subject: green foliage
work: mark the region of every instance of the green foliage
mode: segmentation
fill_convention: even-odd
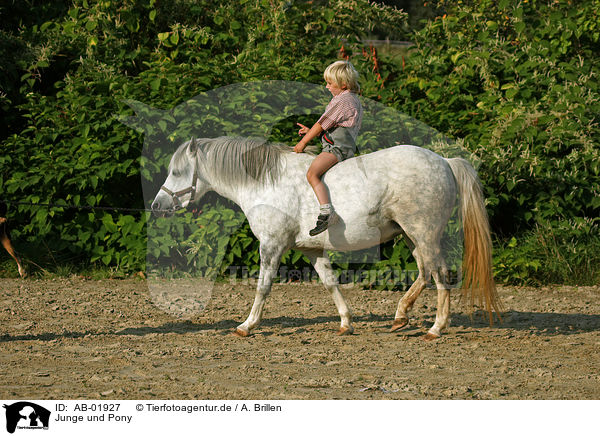
[[[410,114],[452,136],[464,137],[466,146],[482,159],[480,171],[485,187],[496,232],[510,233],[532,226],[537,220],[554,220],[573,217],[597,216],[600,210],[600,167],[599,152],[600,128],[598,121],[600,102],[598,50],[600,34],[598,15],[600,4],[597,0],[581,2],[575,7],[566,2],[518,2],[481,0],[460,5],[447,4],[448,15],[436,18],[415,35],[416,48],[409,58],[406,70],[392,86],[398,90],[396,99]]]
[[[16,18],[23,8],[4,10],[0,38],[0,54],[10,62],[2,68],[0,102],[6,134],[2,141],[0,189],[5,200],[85,206],[143,207],[140,178],[154,179],[165,166],[165,155],[154,162],[141,161],[143,137],[121,123],[118,116],[132,114],[125,102],[138,100],[155,107],[172,108],[205,91],[236,82],[273,79],[322,83],[323,68],[337,56],[343,37],[349,49],[376,26],[400,27],[405,15],[390,8],[369,4],[366,0],[305,2],[243,0],[234,8],[224,1],[101,1],[77,0],[44,5],[28,4],[35,14],[26,19]],[[10,208],[14,239],[33,244],[43,242],[56,253],[70,253],[65,257],[130,271],[144,268],[146,253],[146,231],[161,247],[151,247],[147,258],[152,261],[157,249],[172,252],[182,249],[173,241],[188,241],[187,252],[180,253],[176,264],[221,271],[222,265],[211,265],[190,241],[204,237],[220,257],[228,246],[225,261],[256,265],[256,242],[236,211],[230,224],[241,226],[230,242],[217,238],[213,245],[214,225],[207,223],[215,214],[228,215],[233,211],[218,207],[188,220],[198,226],[196,231],[169,228],[169,221],[148,227],[146,216],[115,212],[88,213],[60,207],[49,208],[21,205]],[[157,135],[168,135],[169,121],[161,119],[154,126]]]
[[[445,15],[430,19],[411,38],[415,43],[409,54],[387,58],[359,41],[369,35],[385,35],[393,39],[406,39],[406,14],[365,0],[293,2],[281,0],[241,0],[234,9],[225,1],[76,0],[51,2],[17,2],[1,11],[0,52],[5,62],[0,66],[1,154],[0,190],[5,200],[90,206],[143,207],[140,180],[157,180],[167,163],[167,154],[141,160],[144,136],[120,123],[119,117],[133,115],[126,102],[141,101],[149,106],[170,110],[200,93],[229,84],[272,79],[322,84],[323,67],[339,56],[348,56],[362,73],[362,95],[408,114],[424,124],[407,119],[400,134],[389,142],[439,141],[426,124],[450,137],[464,138],[464,145],[478,157],[492,224],[501,248],[495,257],[499,279],[512,282],[597,279],[597,223],[588,221],[600,215],[600,101],[599,78],[600,0],[573,2],[531,0],[520,2],[481,0],[435,3]],[[203,213],[180,212],[190,225],[120,212],[80,212],[65,208],[10,207],[14,238],[25,244],[45,244],[62,258],[128,272],[159,264],[159,256],[168,256],[168,268],[221,275],[231,264],[257,269],[257,243],[241,213],[229,204],[212,200],[203,205]],[[179,143],[194,128],[173,114],[168,119],[163,112],[147,119],[153,130],[145,132],[147,142],[163,136]],[[384,275],[397,268],[413,268],[407,245],[399,240],[380,247],[383,260],[375,265]],[[294,143],[296,118],[281,120],[271,132],[273,140]],[[394,130],[396,119],[383,110],[365,122],[365,130],[378,121]],[[283,266],[299,269],[308,264],[298,251],[284,254]],[[367,152],[380,138],[364,137]],[[315,117],[308,115],[297,120],[308,125]],[[217,232],[214,221],[231,227]],[[551,267],[548,258],[565,259]],[[560,265],[569,265],[572,271],[560,271]],[[449,235],[457,235],[451,224]]]
[[[509,242],[501,245],[494,257],[494,267],[497,276],[502,278],[505,283],[510,283],[523,284],[528,283],[533,274],[536,274],[541,266],[540,259],[531,259],[531,246],[527,245],[519,246],[516,238],[512,237]]]
[[[429,21],[414,37],[415,47],[406,61],[405,69],[387,86],[394,89],[394,101],[411,115],[451,136],[463,138],[465,146],[482,160],[479,170],[485,189],[492,226],[501,247],[496,256],[496,272],[499,279],[513,283],[554,281],[573,283],[577,280],[589,282],[596,278],[593,268],[582,268],[587,274],[559,272],[558,265],[578,265],[576,256],[566,257],[567,261],[552,265],[557,251],[567,253],[577,246],[589,251],[588,258],[598,260],[597,246],[578,230],[576,223],[597,217],[600,213],[600,129],[598,117],[600,112],[599,63],[600,46],[599,1],[565,2],[526,1],[520,2],[479,0],[458,2],[437,2],[447,13]],[[538,251],[542,229],[549,235],[562,235],[554,240],[555,250]]]
[[[240,212],[218,203],[211,205],[205,205],[206,210],[201,213],[196,213],[184,211],[178,213],[178,219],[153,219],[148,228],[148,263],[162,272],[165,268],[180,272],[191,272],[205,276],[217,276],[223,274],[229,265],[236,264],[243,258],[255,265],[258,261],[258,252],[255,246],[256,240],[249,232],[247,226],[240,229],[246,222],[245,216]],[[183,225],[192,222],[191,226]]]
[[[540,285],[547,283],[559,283],[573,285],[596,285],[600,279],[600,219],[572,219],[567,221],[551,222],[544,222],[536,225],[534,229],[524,234],[520,243],[513,237],[508,243],[500,245],[495,257],[495,268],[498,276],[508,283]]]
[[[346,259],[346,254],[331,252],[330,257],[334,269],[343,271],[339,276],[340,282],[355,282],[371,289],[406,290],[415,279],[418,271],[416,263],[404,239],[397,238],[379,246],[379,258],[373,259],[373,253],[368,253],[362,254],[358,252],[353,254],[350,260]]]

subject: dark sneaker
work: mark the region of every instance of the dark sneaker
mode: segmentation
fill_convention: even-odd
[[[317,219],[316,227],[309,231],[309,236],[315,236],[325,231],[331,225],[335,224],[337,221],[337,215],[334,211],[330,214],[320,214]]]

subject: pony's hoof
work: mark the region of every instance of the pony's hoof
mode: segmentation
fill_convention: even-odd
[[[351,325],[350,327],[342,327],[339,329],[337,334],[340,336],[351,335],[354,333],[354,329]]]
[[[390,332],[394,332],[402,329],[408,326],[409,322],[409,319],[405,317],[401,318],[399,318],[395,319],[392,326],[390,330]]]
[[[430,342],[439,339],[441,336],[429,332],[424,336],[423,340],[427,342]]]
[[[233,332],[232,334],[239,337],[249,337],[250,335],[251,334],[247,331],[243,330],[239,328],[236,328]]]

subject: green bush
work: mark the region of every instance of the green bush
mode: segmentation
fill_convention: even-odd
[[[510,234],[533,225],[536,221],[576,217],[597,216],[600,210],[600,127],[597,120],[600,110],[599,67],[600,27],[597,14],[600,4],[597,0],[581,2],[576,8],[565,2],[499,2],[483,0],[450,7],[447,16],[436,18],[415,35],[416,48],[410,56],[407,69],[391,86],[398,90],[397,102],[413,116],[452,136],[464,138],[466,147],[481,158],[480,173],[485,185],[495,231]]]
[[[0,53],[6,61],[0,69],[2,124],[0,191],[6,200],[84,206],[144,207],[140,179],[158,185],[169,155],[159,153],[154,160],[141,160],[144,139],[147,145],[178,132],[171,140],[181,142],[193,127],[179,123],[176,114],[158,111],[147,119],[153,130],[143,136],[120,122],[120,117],[133,115],[127,102],[136,101],[168,111],[202,92],[230,84],[273,79],[321,84],[323,67],[339,56],[348,56],[361,71],[363,96],[407,114],[400,142],[429,136],[432,126],[446,136],[462,140],[467,150],[478,156],[492,224],[498,244],[496,266],[499,279],[513,283],[596,279],[597,223],[588,221],[600,215],[600,97],[599,84],[600,0],[586,0],[576,3],[532,0],[520,2],[482,0],[436,3],[447,14],[431,19],[407,38],[405,13],[364,0],[296,2],[280,0],[245,0],[235,8],[219,0],[158,2],[154,0],[77,1],[34,4],[33,12],[22,18],[23,6],[1,12]],[[221,200],[209,199],[200,215],[182,211],[188,227],[167,221],[148,224],[146,214],[104,211],[91,213],[65,208],[44,208],[22,205],[10,207],[14,238],[30,245],[45,245],[71,262],[90,263],[127,272],[158,264],[159,256],[167,256],[169,268],[222,274],[231,263],[257,269],[256,242],[240,212]],[[389,35],[390,39],[412,39],[415,45],[407,56],[384,57],[358,41],[369,34]],[[413,262],[402,240],[381,247],[382,259],[376,268],[411,267]],[[295,118],[277,122],[271,133],[274,140],[293,143]],[[231,217],[233,235],[227,240],[208,223],[217,217]],[[303,267],[307,262],[296,251],[284,255],[283,264],[289,267]],[[591,263],[578,264],[570,253],[584,250]],[[544,256],[567,259],[550,269]],[[202,250],[215,250],[218,256],[209,262]],[[562,264],[569,264],[573,272],[558,272]],[[374,144],[379,138],[364,136],[366,144]],[[196,244],[200,237],[207,241],[204,249]],[[384,110],[379,118],[390,121]]]
[[[170,109],[202,92],[232,83],[271,79],[322,83],[322,71],[326,65],[338,56],[343,37],[349,52],[365,33],[377,27],[389,30],[402,27],[405,15],[395,10],[360,0],[311,3],[263,0],[241,1],[235,9],[229,3],[218,1],[101,1],[76,0],[71,3],[58,2],[55,9],[45,5],[36,6],[26,20],[13,17],[4,20],[0,40],[0,52],[10,63],[2,80],[1,106],[8,133],[2,140],[0,190],[7,201],[81,206],[144,207],[140,179],[155,180],[165,166],[165,156],[158,156],[158,162],[142,162],[142,136],[121,123],[118,115],[132,115],[127,102],[137,100],[154,107]],[[70,261],[108,265],[124,271],[145,269],[147,228],[145,214],[106,211],[90,213],[69,208],[17,205],[10,208],[14,239],[39,245],[41,241],[56,253],[67,253]],[[235,240],[248,249],[247,238],[235,234],[228,259],[243,257],[245,263],[252,263],[254,255],[241,251]],[[209,267],[189,254],[178,253],[178,244],[174,242],[168,248],[163,244],[161,249],[178,255],[190,267]],[[161,118],[153,127],[157,130],[144,138],[151,143],[158,136],[168,136],[173,126]],[[374,87],[375,74],[365,77],[365,88]],[[206,235],[185,230],[176,236],[201,237]],[[189,216],[191,225],[201,225],[206,218]]]
[[[600,219],[573,219],[566,221],[540,223],[520,237],[520,242],[514,237],[507,243],[501,244],[497,249],[495,258],[495,267],[497,274],[505,283],[532,284],[536,285],[552,283],[559,283],[571,285],[596,285],[600,280]]]
[[[496,263],[498,278],[515,283],[534,280],[568,280],[566,275],[542,274],[548,263],[540,258],[533,242],[542,227],[551,234],[572,235],[571,243],[593,248],[572,223],[600,216],[600,91],[599,87],[600,57],[600,1],[590,0],[576,3],[532,1],[520,2],[482,0],[457,3],[441,2],[448,14],[432,20],[414,36],[416,46],[407,60],[405,70],[387,85],[395,90],[395,102],[409,114],[451,136],[464,138],[464,145],[481,159],[479,170],[485,189],[492,226],[502,250]],[[564,250],[568,249],[567,239],[561,237],[555,242]]]

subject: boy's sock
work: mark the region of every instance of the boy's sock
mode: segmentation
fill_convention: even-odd
[[[327,204],[320,205],[320,214],[323,215],[329,215],[333,212],[333,208],[331,203],[327,203]]]

